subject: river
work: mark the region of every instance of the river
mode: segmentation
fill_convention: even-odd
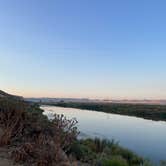
[[[78,121],[78,128],[81,133],[80,136],[83,137],[97,137],[109,139],[113,139],[119,142],[119,144],[131,150],[144,157],[152,160],[156,162],[160,160],[166,160],[166,122],[160,121],[147,120],[140,118],[113,114],[94,111],[77,109],[71,108],[65,108],[53,106],[44,106],[40,107],[44,110],[44,114],[48,116],[51,119],[55,113],[58,114],[64,114],[68,118],[76,118]]]

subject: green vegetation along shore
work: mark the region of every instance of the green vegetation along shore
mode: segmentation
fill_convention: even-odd
[[[77,137],[79,133],[77,127],[77,123],[78,123],[76,119],[66,119],[66,117],[62,115],[55,115],[53,120],[50,121],[44,114],[43,116],[43,110],[41,110],[37,104],[29,103],[25,102],[21,99],[10,97],[2,97],[0,100],[0,165],[4,165],[5,160],[5,166],[17,165],[28,166],[152,166],[152,164],[136,154],[131,151],[120,146],[114,141],[105,140],[101,140],[97,138],[93,139],[78,140]]]
[[[66,107],[83,109],[99,111],[101,112],[118,114],[132,116],[144,118],[146,119],[166,121],[166,105],[152,105],[134,104],[127,104],[103,103],[85,103],[63,102],[59,102],[57,103],[42,103],[44,104],[57,106],[62,107]]]

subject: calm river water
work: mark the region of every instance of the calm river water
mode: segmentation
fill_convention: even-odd
[[[70,108],[66,108],[51,106],[42,106],[41,108],[46,111],[44,112],[49,118],[53,118],[53,114],[64,114],[68,118],[76,118],[78,121],[78,127],[81,132],[81,137],[98,137],[102,138],[113,139],[119,142],[119,144],[135,152],[140,155],[150,159],[154,161],[166,160],[166,122],[158,121],[147,120],[140,118],[125,116],[94,111],[85,110]]]

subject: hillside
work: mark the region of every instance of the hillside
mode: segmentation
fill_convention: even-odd
[[[20,100],[24,99],[23,98],[23,97],[9,94],[1,90],[0,91],[0,98],[10,98]]]

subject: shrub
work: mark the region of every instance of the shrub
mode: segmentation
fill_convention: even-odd
[[[120,157],[113,157],[110,159],[103,159],[101,162],[101,166],[128,166],[127,162],[125,162],[127,161],[123,159]]]
[[[25,104],[20,101],[14,101],[4,98],[6,99],[0,99],[0,126],[3,130],[2,137],[1,135],[0,141],[0,145],[5,145],[10,144],[12,140],[16,139],[19,137],[21,137],[24,127],[25,115],[24,108],[25,110]]]
[[[130,166],[139,166],[143,163],[143,159],[133,153],[127,149],[123,148],[122,148],[116,143],[112,140],[113,141],[105,140],[101,140],[97,138],[93,139],[89,139],[77,141],[72,147],[70,150],[70,154],[71,153],[79,160],[85,161],[87,162],[96,163],[97,166],[99,165],[104,166],[102,165],[103,161],[104,163],[119,162],[124,163]]]
[[[78,141],[74,143],[71,147],[69,153],[70,153],[75,157],[77,158],[75,159],[82,161],[82,162],[86,162],[90,163],[96,158],[96,154],[87,146],[82,144],[81,145]]]
[[[117,160],[105,160],[102,162],[102,166],[127,166],[127,164],[121,161]]]
[[[76,124],[78,123],[76,119],[75,118],[68,120],[70,119],[68,119],[63,115],[59,115],[55,114],[51,124],[52,124],[52,130],[54,134],[54,136],[53,138],[57,145],[60,147],[66,152],[68,151],[71,145],[75,140],[76,142],[77,137],[79,133],[77,129]]]

